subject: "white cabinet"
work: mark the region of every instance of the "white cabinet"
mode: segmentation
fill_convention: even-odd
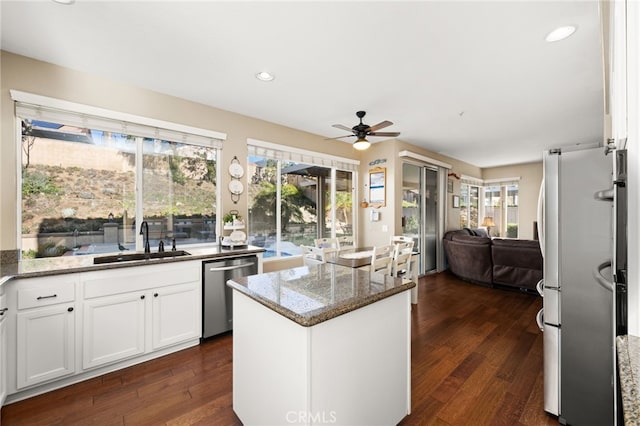
[[[198,344],[202,333],[201,260],[129,266],[92,271],[10,280],[0,286],[0,314],[5,306],[10,310],[0,317],[0,407],[4,399],[5,388],[8,402],[31,396],[117,369],[122,368]]]
[[[142,354],[145,350],[145,319],[146,297],[144,293],[137,292],[120,295],[102,297],[88,300],[84,304],[83,333],[83,368],[87,369]]]
[[[201,336],[201,323],[198,306],[194,306],[194,301],[199,304],[201,285],[195,282],[188,284],[171,286],[153,290],[152,308],[153,318],[152,324],[153,330],[153,350],[158,349]]]
[[[75,284],[78,278],[71,275],[21,280],[17,295],[16,334],[16,388],[20,389],[69,375],[75,373]]]
[[[83,369],[89,369],[119,361],[199,338],[201,334],[201,278],[200,262],[182,262],[169,265],[145,266],[94,272],[83,274],[82,285],[84,293],[83,344]]]
[[[6,332],[7,327],[5,319],[7,315],[8,310],[4,293],[4,286],[0,283],[0,407],[3,405],[7,395],[6,370],[7,333]]]
[[[17,353],[17,385],[18,389],[75,373],[75,314],[73,304],[68,305],[64,304],[45,308],[34,309],[17,313],[17,334],[18,338]]]

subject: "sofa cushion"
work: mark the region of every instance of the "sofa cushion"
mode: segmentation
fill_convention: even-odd
[[[489,235],[486,229],[482,228],[477,228],[472,230],[474,236],[483,237],[489,238]]]
[[[468,235],[462,234],[454,234],[451,238],[452,241],[456,241],[461,242],[466,244],[479,245],[491,245],[491,239],[482,237]]]
[[[445,251],[450,269],[453,273],[462,278],[477,283],[492,284],[491,239],[472,236],[461,233],[454,233],[444,240]]]
[[[494,265],[508,265],[532,269],[537,269],[542,270],[543,264],[543,259],[541,253],[540,247],[538,242],[534,240],[520,240],[498,239],[492,239],[493,250],[492,253]]]
[[[534,289],[537,282],[542,278],[543,262],[540,247],[538,242],[533,240],[493,239],[492,244],[493,282],[497,284],[501,284],[528,289]]]

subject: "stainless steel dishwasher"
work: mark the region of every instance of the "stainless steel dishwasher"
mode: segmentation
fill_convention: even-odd
[[[253,255],[217,260],[203,261],[203,338],[210,337],[227,331],[232,330],[232,289],[226,285],[227,280],[239,277],[258,274],[258,258]]]

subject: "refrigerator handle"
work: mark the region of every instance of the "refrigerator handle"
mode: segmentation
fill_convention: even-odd
[[[593,270],[592,274],[597,283],[604,288],[609,291],[613,291],[614,284],[606,279],[601,272],[605,269],[611,267],[612,261],[608,260],[599,265]]]
[[[603,190],[597,191],[594,195],[594,199],[601,201],[612,202],[614,199],[614,187]]]
[[[538,293],[539,293],[541,297],[544,297],[544,279],[540,279],[536,285],[536,289]]]
[[[540,186],[539,192],[537,210],[537,226],[539,243],[541,251],[543,258],[545,254],[545,250],[544,220],[544,199],[545,193],[544,189],[545,183],[544,176]]]
[[[544,316],[543,314],[544,308],[540,309],[536,315],[536,322],[539,329],[544,332]]]

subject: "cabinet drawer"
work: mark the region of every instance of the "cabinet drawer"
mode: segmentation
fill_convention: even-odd
[[[200,282],[201,272],[201,262],[197,261],[175,262],[162,265],[149,265],[91,272],[82,275],[84,299],[88,299],[137,291],[142,291],[153,288],[158,288],[171,285],[195,282]]]
[[[75,287],[72,283],[68,283],[47,284],[40,285],[36,288],[32,288],[18,289],[18,309],[25,309],[74,301],[75,297]]]

